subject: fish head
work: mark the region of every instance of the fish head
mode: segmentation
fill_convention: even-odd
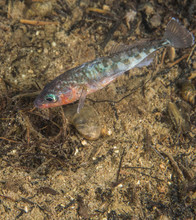
[[[53,88],[52,89],[47,85],[43,90],[37,97],[34,102],[35,107],[40,108],[48,108],[55,107],[68,104],[73,102],[77,100],[77,97],[75,97],[75,93],[72,90],[72,88],[66,87],[65,87],[61,90]]]

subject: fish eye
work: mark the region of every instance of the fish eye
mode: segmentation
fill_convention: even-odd
[[[45,96],[45,100],[49,102],[53,102],[53,103],[57,101],[57,97],[53,94],[49,94]]]

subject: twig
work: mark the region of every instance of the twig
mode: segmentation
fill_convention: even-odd
[[[102,14],[110,14],[111,16],[111,12],[106,10],[95,8],[87,8],[86,11],[87,13],[92,12],[94,12]]]
[[[26,134],[27,138],[27,143],[29,147],[30,141],[30,127],[28,122],[30,121],[27,121],[27,125],[26,126],[27,130]]]
[[[182,61],[182,60],[187,58],[189,55],[190,54],[186,54],[184,55],[180,58],[172,63],[168,64],[169,69],[170,68]]]
[[[179,162],[179,166],[183,173],[184,177],[190,181],[193,177],[192,173],[183,165],[180,163]]]
[[[15,120],[15,118],[0,118],[0,120]]]
[[[164,160],[165,159],[158,150],[151,145],[150,147],[155,151],[153,152],[155,152]]]
[[[12,0],[9,0],[8,3],[8,7],[7,18],[8,18],[12,17],[9,15],[11,15],[12,5]]]
[[[162,54],[161,60],[160,67],[163,65],[165,57],[167,50],[166,48],[165,48]]]
[[[0,139],[10,141],[8,142],[16,143],[20,143],[18,142],[4,137],[0,137]]]
[[[43,25],[57,25],[60,23],[56,22],[44,21],[30,20],[25,19],[21,19],[20,22],[20,23],[34,25],[38,25],[36,26]]]
[[[186,61],[187,62],[188,62],[193,53],[194,50],[196,46],[196,44],[195,44],[192,49]]]
[[[20,117],[18,117],[19,122],[22,126],[27,127],[28,124],[29,133],[30,133],[37,137],[41,140],[47,140],[47,138],[43,136],[40,132],[36,131],[36,130],[32,125],[30,121],[28,116],[21,111],[19,111]],[[28,134],[27,136],[27,142],[28,140]]]
[[[152,167],[133,167],[129,166],[125,166],[121,168],[127,169],[129,168],[132,169],[152,169]]]
[[[121,170],[123,158],[125,154],[125,148],[124,148],[120,159],[119,166],[117,171],[116,182],[120,181],[119,180],[120,170]]]
[[[16,96],[12,97],[12,100],[14,100],[18,98],[27,97],[31,97],[36,96],[41,92],[39,91],[35,91],[37,92],[31,92],[22,94],[14,95]]]
[[[61,107],[62,123],[63,130],[63,134],[66,138],[66,134],[68,121],[63,110],[63,107]]]
[[[171,154],[166,152],[161,152],[164,154],[168,157],[172,165],[176,171],[179,175],[182,181],[183,180],[184,182],[185,179],[183,173],[179,167],[177,163],[174,159],[172,155]]]
[[[0,197],[11,200],[11,201],[15,202],[17,201],[12,198],[7,196],[5,196],[0,194]]]

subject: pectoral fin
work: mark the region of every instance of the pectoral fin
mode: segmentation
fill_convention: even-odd
[[[86,96],[87,96],[87,88],[85,87],[83,87],[79,101],[77,111],[78,114],[82,108],[83,108]]]

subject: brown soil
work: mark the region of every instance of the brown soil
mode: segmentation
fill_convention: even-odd
[[[167,23],[171,17],[175,17],[191,31],[195,34],[196,26],[195,1],[166,1],[158,0],[143,4],[147,1],[105,0],[58,0],[44,1],[2,0],[0,4],[0,147],[0,207],[1,219],[164,219],[194,219],[196,212],[196,151],[195,147],[196,139],[195,91],[196,81],[196,53],[194,47],[175,51],[174,61],[172,60],[173,50],[168,50],[163,58],[164,49],[157,52],[153,65],[140,69],[135,69],[130,71],[105,88],[89,96],[84,105],[93,107],[98,112],[104,133],[98,140],[90,141],[81,136],[69,122],[64,113],[66,106],[43,110],[34,109],[33,101],[45,84],[68,69],[100,56],[106,55],[113,44],[122,43],[129,44],[142,38],[160,38],[163,34]],[[184,95],[185,101],[182,97],[185,91],[178,85],[188,81],[192,85],[190,91]],[[33,21],[34,25],[25,20],[20,19],[27,19]],[[177,64],[171,65],[175,60]],[[51,22],[46,24],[42,22]]]

